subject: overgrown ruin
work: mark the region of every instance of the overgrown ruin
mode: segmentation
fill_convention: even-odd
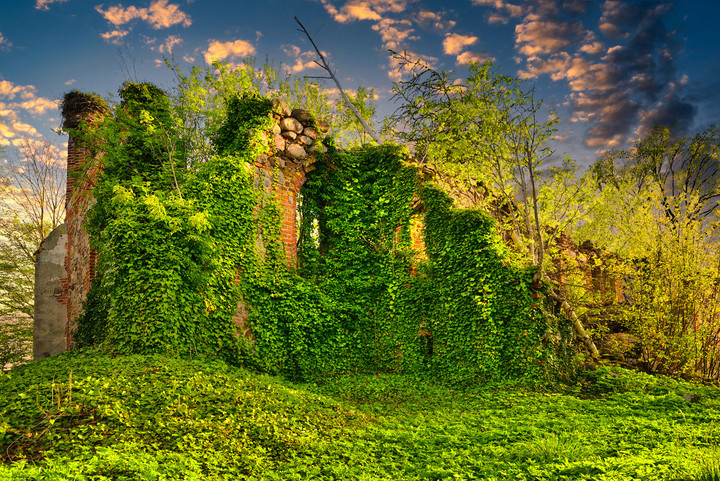
[[[217,306],[205,297],[205,316],[230,316],[239,352],[225,359],[232,361],[238,356],[270,372],[323,372],[320,368],[346,370],[360,369],[362,365],[381,370],[432,370],[441,376],[456,380],[492,377],[501,372],[534,372],[553,368],[560,341],[573,336],[547,333],[569,328],[555,322],[524,267],[511,264],[506,248],[488,214],[458,206],[473,206],[486,192],[482,185],[466,185],[428,167],[416,164],[402,149],[390,146],[363,148],[356,152],[329,151],[322,139],[330,126],[303,109],[290,109],[283,101],[252,100],[269,108],[247,132],[227,121],[224,134],[244,139],[229,141],[230,149],[254,149],[246,164],[251,172],[255,206],[246,213],[252,238],[245,248],[253,251],[250,267],[259,273],[244,271],[241,253],[231,254],[237,270],[222,290],[240,290],[223,298],[234,299],[233,308]],[[74,92],[66,100],[63,116],[69,138],[66,222],[66,242],[48,242],[38,260],[38,272],[64,272],[45,281],[56,286],[51,293],[36,298],[41,315],[36,319],[36,358],[74,349],[76,328],[97,274],[99,256],[92,247],[86,226],[88,213],[95,202],[92,193],[105,163],[104,145],[94,145],[80,134],[111,113],[98,97]],[[265,268],[276,240],[280,243],[285,268],[280,271]],[[299,246],[303,246],[303,274],[307,280],[297,276]],[[198,309],[206,293],[197,293],[192,309]],[[134,196],[132,192],[119,187],[118,196]],[[348,361],[330,367],[336,360],[347,357]],[[47,342],[60,336],[65,342]]]

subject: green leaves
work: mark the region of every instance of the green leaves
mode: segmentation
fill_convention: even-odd
[[[526,384],[510,383],[457,389],[428,382],[425,376],[379,375],[326,376],[320,384],[297,384],[253,373],[211,360],[182,360],[161,356],[108,356],[82,349],[0,374],[0,480],[81,479],[201,480],[206,479],[300,480],[305,479],[523,479],[556,480],[592,479],[621,480],[707,479],[717,468],[717,425],[720,420],[719,388],[647,375],[614,367],[602,367],[577,378],[577,386],[560,386],[560,393],[545,385],[536,390]],[[680,397],[690,392],[698,398],[694,403]]]

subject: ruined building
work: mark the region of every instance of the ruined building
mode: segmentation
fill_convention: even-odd
[[[72,334],[96,272],[97,254],[90,246],[89,236],[84,227],[86,216],[93,202],[91,191],[99,171],[100,154],[75,136],[70,134],[68,145],[66,209],[66,222],[50,234],[40,247],[36,263],[36,277],[34,337],[34,359],[41,359],[73,348]],[[260,155],[255,161],[255,186],[264,190],[268,196],[273,193],[278,200],[282,213],[281,231],[288,268],[296,265],[298,229],[297,213],[300,190],[305,182],[307,173],[312,170],[317,150],[325,148],[321,145],[313,145],[314,140],[326,133],[330,126],[323,120],[316,121],[317,128],[312,127],[310,113],[301,109],[290,110],[284,102],[276,101],[273,106],[273,130],[267,134],[272,136],[274,149],[266,155]],[[63,128],[72,129],[83,123],[91,124],[108,113],[101,100],[93,95],[72,92],[66,96],[63,113]],[[239,308],[237,323],[242,324],[243,308]]]

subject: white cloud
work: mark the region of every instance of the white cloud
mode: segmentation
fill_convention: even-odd
[[[238,58],[243,58],[255,54],[256,51],[254,46],[250,43],[244,40],[238,39],[238,40],[226,42],[221,42],[213,39],[204,55],[205,61],[209,64],[216,60],[222,60]]]
[[[70,85],[74,84],[76,81],[76,79],[71,79],[67,81],[64,84],[69,86]]]

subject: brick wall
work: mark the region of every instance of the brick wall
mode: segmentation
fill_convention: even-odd
[[[67,306],[66,349],[70,351],[74,346],[72,336],[76,321],[82,312],[85,299],[90,289],[90,283],[95,275],[97,253],[89,246],[89,236],[85,228],[85,222],[88,211],[94,201],[91,195],[92,187],[99,171],[88,148],[84,146],[75,138],[71,136],[68,142],[67,188],[66,199],[67,252],[65,260],[65,267],[68,278],[60,280],[66,287],[65,297]]]

